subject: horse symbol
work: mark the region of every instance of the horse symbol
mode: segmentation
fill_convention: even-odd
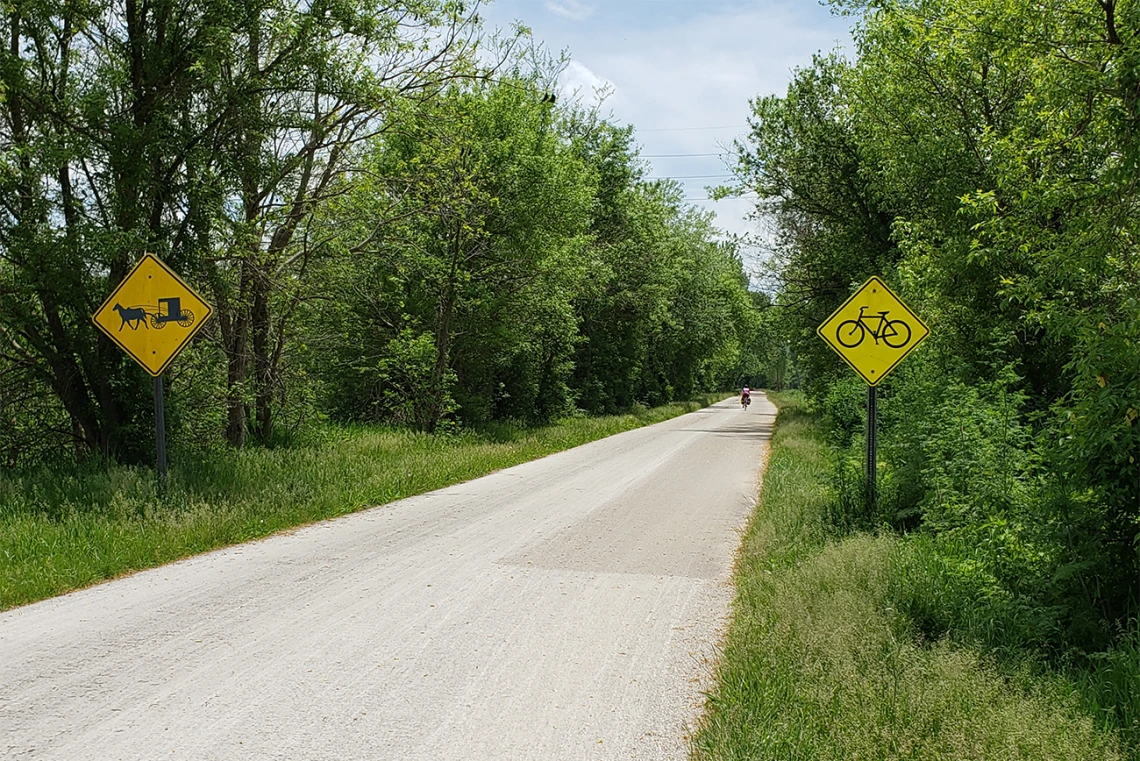
[[[146,327],[147,314],[144,308],[137,307],[133,308],[126,308],[117,303],[112,308],[118,312],[121,319],[120,331],[129,324],[132,330],[136,330],[139,323]]]

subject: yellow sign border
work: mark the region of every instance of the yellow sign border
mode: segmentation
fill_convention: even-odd
[[[147,251],[136,263],[114,290],[91,316],[92,322],[103,334],[107,336],[152,377],[160,377],[171,363],[212,316],[214,311],[213,307],[204,299],[175,272],[153,254]],[[113,334],[97,321],[97,317],[115,301],[119,293],[148,259],[152,260],[159,267],[169,275],[203,304],[207,311],[195,328],[189,331],[183,341],[172,351],[170,355],[160,367],[157,372],[153,372],[139,357]]]
[[[817,335],[850,367],[870,386],[876,386],[904,359],[912,353],[914,349],[930,335],[930,329],[912,309],[900,298],[889,287],[879,276],[872,276],[856,290],[817,327]],[[870,379],[842,352],[826,336],[822,328],[828,325],[861,294],[872,284],[876,285],[884,289],[903,309],[916,322],[926,330],[925,334],[917,340],[891,364],[883,371],[877,379]]]

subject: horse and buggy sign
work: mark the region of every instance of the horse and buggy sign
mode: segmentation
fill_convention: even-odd
[[[120,333],[128,325],[133,330],[137,330],[140,323],[145,328],[148,321],[151,327],[158,329],[163,328],[168,322],[175,321],[183,327],[190,327],[194,321],[194,316],[192,312],[181,308],[181,297],[158,298],[159,305],[155,306],[142,306],[124,307],[117,302],[112,308],[119,314],[121,322],[119,328]]]
[[[154,379],[154,396],[157,452],[156,465],[161,484],[165,485],[166,460],[164,408],[162,374],[174,358],[190,341],[212,314],[212,307],[206,302],[172,270],[152,254],[146,253],[91,318],[94,324],[148,372]]]
[[[152,254],[147,253],[136,265],[93,316],[94,323],[152,376],[160,376],[174,358],[188,343],[212,314],[212,308],[176,274]]]

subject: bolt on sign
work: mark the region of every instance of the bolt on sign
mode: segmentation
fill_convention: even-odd
[[[817,328],[818,335],[839,354],[869,386],[874,387],[929,335],[929,329],[914,312],[895,295],[880,278],[873,276]]]
[[[152,376],[159,377],[174,358],[190,341],[212,314],[213,309],[176,274],[152,254],[146,253],[92,317],[94,323]]]

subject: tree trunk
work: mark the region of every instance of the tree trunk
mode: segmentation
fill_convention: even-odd
[[[237,303],[232,307],[229,319],[229,335],[226,340],[227,368],[227,420],[226,439],[233,446],[239,448],[244,446],[246,439],[246,417],[245,388],[248,375],[248,348],[250,324],[248,306],[254,276],[254,263],[247,258],[241,263],[241,278]]]
[[[448,362],[451,334],[451,322],[454,305],[454,288],[452,283],[442,299],[438,312],[438,324],[436,336],[436,357],[431,378],[431,397],[425,429],[429,433],[435,431],[443,414],[445,392],[444,383]]]
[[[272,402],[274,369],[270,354],[270,310],[269,299],[270,283],[264,271],[257,271],[253,281],[253,297],[251,315],[251,323],[255,382],[256,438],[262,443],[267,443],[272,435]]]
[[[430,400],[425,428],[428,433],[435,431],[444,411],[444,400],[446,392],[444,385],[449,356],[451,336],[451,325],[456,298],[457,286],[456,281],[461,250],[461,222],[457,220],[452,242],[452,257],[448,279],[442,292],[437,314],[436,347],[436,357],[432,372],[430,388]]]
[[[226,436],[228,443],[235,448],[240,448],[244,446],[246,435],[246,410],[242,394],[246,373],[246,363],[244,331],[244,320],[238,320],[243,324],[241,329],[243,334],[240,347],[228,352],[227,377],[227,395],[226,399],[227,413],[227,421]]]
[[[229,309],[229,335],[225,347],[227,358],[227,440],[232,447],[244,447],[247,438],[249,410],[247,405],[250,349],[250,333],[255,291],[261,276],[258,270],[261,248],[261,231],[258,224],[262,209],[259,191],[259,158],[262,146],[261,129],[261,97],[253,96],[241,105],[237,119],[239,129],[237,140],[240,147],[238,159],[246,238],[242,243],[238,296]],[[249,37],[244,60],[245,75],[251,83],[258,79],[260,70],[261,30],[259,11],[254,10],[246,21]]]

